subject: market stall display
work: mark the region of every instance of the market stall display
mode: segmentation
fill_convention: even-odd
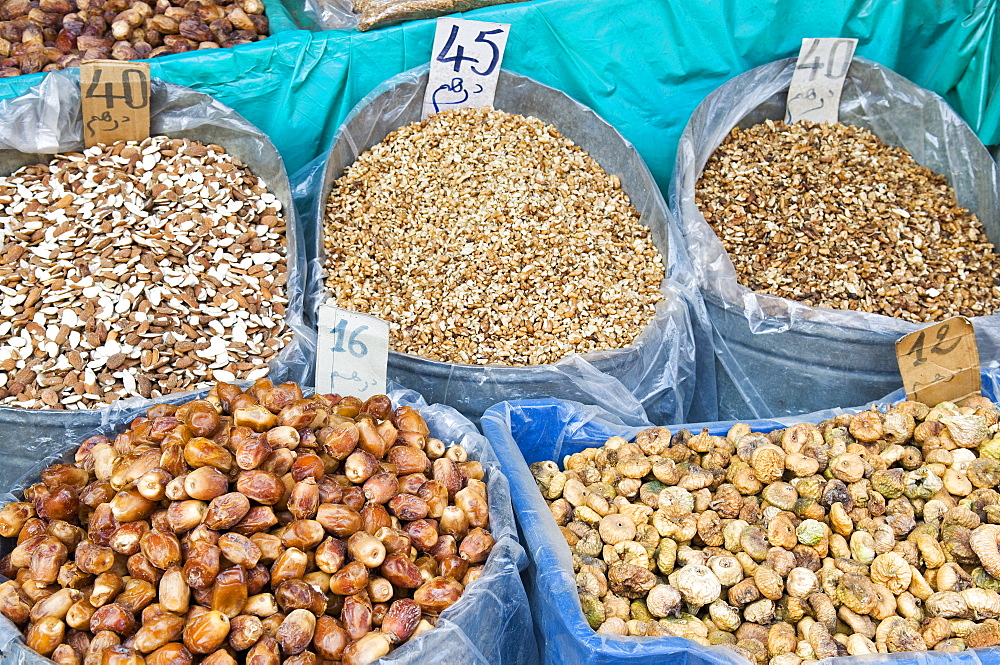
[[[158,0],[152,3],[137,0],[5,0],[0,10],[0,78],[78,66],[85,59],[137,60],[200,49],[227,47],[254,42],[270,35],[269,23],[262,0]]]
[[[502,70],[493,114],[476,111],[447,112],[426,123],[400,128],[419,119],[427,68],[423,67],[386,82],[360,103],[337,136],[324,171],[295,186],[324,193],[311,204],[317,227],[326,219],[326,238],[320,235],[313,279],[324,279],[329,297],[399,323],[389,361],[389,378],[475,417],[504,396],[560,395],[620,405],[641,421],[646,414],[670,422],[684,417],[693,398],[694,365],[692,300],[698,296],[659,271],[670,252],[666,208],[643,162],[615,130],[589,110],[553,89]],[[463,166],[460,156],[473,150],[481,163],[475,170]],[[481,132],[462,125],[470,121],[492,129]],[[475,316],[462,313],[472,304]],[[409,230],[396,237],[396,226]]]
[[[519,636],[517,647],[485,621],[503,610],[513,626],[528,619],[517,569],[520,560],[506,486],[484,439],[451,409],[395,404],[385,395],[366,400],[332,395],[305,396],[294,382],[277,386],[263,378],[246,390],[220,382],[201,399],[154,406],[143,414],[117,414],[124,427],[91,436],[29,475],[20,501],[9,501],[0,512],[0,534],[17,541],[6,547],[2,572],[10,580],[0,585],[0,613],[25,633],[26,647],[60,662],[100,661],[161,663],[190,662],[232,663],[234,654],[251,662],[313,662],[316,657],[364,664],[391,652],[398,662],[430,662],[423,633],[438,631],[453,645],[438,656],[460,663],[455,648],[470,630],[491,663],[502,653],[531,662],[535,645]],[[13,652],[31,663],[30,651]]]
[[[481,421],[511,480],[516,511],[534,567],[527,585],[546,662],[579,663],[663,662],[679,657],[690,663],[791,663],[849,654],[892,654],[891,662],[923,663],[922,656],[894,653],[922,646],[950,652],[995,645],[997,590],[992,551],[997,535],[997,406],[978,397],[967,409],[944,403],[933,409],[907,401],[885,411],[866,408],[829,411],[778,421],[726,422],[666,428],[628,427],[601,408],[557,400],[528,400],[498,404]],[[886,656],[868,655],[872,662],[890,662]],[[824,454],[828,474],[817,473]],[[985,393],[994,395],[995,376]]]
[[[996,375],[984,374],[984,397],[929,406],[906,400],[751,422],[882,396],[900,383],[892,346],[904,334],[957,313],[972,318],[984,367],[999,364],[1000,170],[952,105],[990,145],[998,141],[995,0],[960,5],[916,0],[824,3],[805,12],[799,0],[754,4],[464,0],[0,0],[0,176],[0,665],[130,665],[523,664],[802,665],[838,655],[891,665],[992,664],[1000,653],[1000,417]],[[783,123],[791,61],[749,68],[794,52],[800,35],[839,34],[871,60],[847,58],[839,124]],[[494,51],[495,107],[455,109],[422,119],[428,56],[436,16],[472,9],[470,18],[506,23],[499,42],[443,29],[431,55],[445,96],[462,93],[462,65]],[[83,148],[83,132],[134,103],[124,61],[151,58],[150,138]],[[935,341],[913,341],[911,360],[968,378],[977,372],[970,332],[944,361],[944,329]],[[381,385],[388,344],[388,397],[311,393],[316,378]],[[115,82],[61,70],[95,57],[118,59]],[[323,303],[383,318],[389,332],[361,315],[323,310]]]
[[[713,326],[720,418],[773,417],[877,398],[901,385],[893,349],[897,339],[919,327],[912,320],[942,319],[952,312],[973,314],[981,356],[990,364],[997,355],[1000,330],[993,308],[996,296],[988,275],[997,258],[983,254],[1000,240],[1000,169],[969,128],[942,99],[880,65],[856,57],[847,75],[840,106],[840,122],[869,132],[891,148],[877,159],[879,166],[865,168],[862,144],[877,155],[881,149],[868,138],[855,142],[842,132],[830,134],[835,146],[850,147],[850,176],[835,173],[838,152],[820,147],[817,134],[808,139],[811,154],[829,159],[822,167],[786,166],[788,189],[756,188],[765,201],[749,201],[751,176],[742,175],[723,191],[743,188],[737,196],[751,219],[757,206],[783,208],[796,231],[782,231],[777,220],[746,222],[737,208],[722,212],[730,195],[711,191],[717,179],[711,170],[699,194],[698,183],[712,156],[736,126],[739,136],[756,136],[753,127],[782,119],[794,60],[778,61],[743,74],[709,95],[692,116],[679,146],[671,199]],[[741,223],[747,226],[744,236],[773,242],[772,255],[739,251],[740,274],[699,207],[699,199],[729,243],[737,238]],[[808,271],[798,279],[781,271],[794,272],[796,239],[799,225],[810,228]],[[776,285],[755,292],[739,281],[753,271]],[[911,194],[898,175],[890,187],[887,180],[893,168],[909,169],[905,182],[929,181]],[[911,231],[871,220],[873,215],[894,216],[919,227]],[[776,154],[760,170],[773,175],[783,167]],[[957,205],[949,199],[934,173],[943,175],[957,198]],[[870,201],[859,207],[849,199],[861,189]],[[941,244],[933,240],[935,220],[943,231]],[[913,265],[888,264],[893,253]],[[849,305],[882,313],[830,308]],[[884,242],[875,255],[863,245]],[[973,224],[962,209],[974,214],[981,226]],[[861,299],[879,300],[880,306],[861,304]],[[812,185],[823,193],[804,193]],[[942,253],[948,243],[961,245]],[[852,238],[860,245],[851,252]],[[789,153],[803,150],[789,145]],[[746,157],[748,170],[755,160]],[[908,163],[901,150],[913,157]],[[922,211],[932,204],[933,214]]]
[[[312,367],[312,345],[302,323],[304,270],[299,229],[281,159],[265,136],[235,113],[203,94],[153,79],[151,101],[152,138],[140,145],[120,144],[81,152],[83,131],[77,71],[55,72],[25,96],[1,102],[0,172],[11,174],[1,180],[4,235],[2,354],[3,372],[0,443],[11,450],[0,475],[7,486],[39,458],[38,451],[98,427],[107,409],[91,408],[121,397],[149,398],[207,387],[213,380],[257,378],[268,371],[273,379],[304,379]]]

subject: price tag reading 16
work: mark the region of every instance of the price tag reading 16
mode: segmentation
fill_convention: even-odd
[[[81,67],[81,101],[85,145],[89,147],[101,143],[105,144],[123,140],[140,141],[148,137],[150,129],[150,80],[148,63],[97,60],[85,62]]]
[[[423,118],[443,110],[462,107],[481,107],[493,104],[496,87],[510,26],[505,24],[450,18],[439,18],[437,24],[432,52],[429,78],[423,104]]]
[[[385,392],[388,352],[389,324],[377,317],[341,309],[328,303],[320,306],[316,372],[316,387],[319,392],[356,396],[362,399]]]

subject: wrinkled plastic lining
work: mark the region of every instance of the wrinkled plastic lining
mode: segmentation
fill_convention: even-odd
[[[395,390],[389,394],[394,404],[414,406],[419,409],[433,436],[449,445],[460,444],[483,465],[489,494],[490,530],[496,541],[480,578],[466,590],[460,601],[441,614],[436,628],[394,650],[377,662],[404,665],[470,665],[533,664],[538,662],[538,650],[531,628],[531,614],[520,573],[527,565],[527,557],[518,540],[508,481],[490,444],[474,425],[451,407],[438,404],[428,405],[418,393],[408,390]],[[118,403],[110,409],[103,425],[78,438],[65,437],[57,451],[36,463],[0,500],[0,505],[20,500],[24,488],[38,480],[41,471],[54,462],[71,460],[78,445],[85,437],[98,433],[111,436],[125,430],[129,422],[144,413],[148,405]],[[52,662],[26,647],[16,626],[0,615],[0,665],[16,665]],[[178,404],[206,395],[205,391],[195,394],[170,396],[168,402]],[[6,555],[16,543],[16,538],[0,538],[0,556]]]
[[[305,13],[323,29],[330,30],[367,30],[394,25],[407,21],[431,18],[497,5],[516,2],[519,0],[360,0],[356,2],[352,0],[304,0]],[[408,6],[404,12],[403,5]]]
[[[467,365],[440,362],[390,351],[389,377],[423,394],[430,401],[449,404],[471,418],[478,418],[490,405],[506,399],[554,396],[607,405],[636,425],[651,419],[675,423],[685,419],[694,398],[695,346],[692,339],[698,318],[698,296],[693,284],[683,284],[669,274],[660,287],[665,299],[657,306],[655,318],[629,348],[570,356],[554,364],[526,367]],[[640,221],[651,229],[653,240],[666,260],[672,250],[670,214],[646,166],[630,143],[592,111],[559,91],[503,69],[498,84],[495,108],[538,118],[557,127],[561,133],[583,147],[608,173],[618,175],[623,189],[641,215]],[[419,120],[428,67],[424,65],[386,81],[358,103],[338,132],[326,164],[319,160],[295,177],[294,189],[299,210],[315,240],[316,260],[311,262],[311,291],[318,299],[306,308],[313,313],[326,295],[322,228],[327,201],[334,181],[363,153],[400,127]]]
[[[504,402],[491,407],[481,419],[483,430],[501,461],[501,468],[510,481],[515,511],[531,563],[525,578],[537,638],[542,648],[542,662],[548,665],[610,665],[614,663],[689,665],[746,665],[746,661],[725,647],[706,647],[682,638],[628,637],[596,633],[586,622],[579,601],[570,551],[530,473],[528,464],[551,459],[562,465],[563,456],[603,444],[610,436],[621,436],[631,441],[644,428],[628,426],[613,414],[601,408],[562,400],[543,399]],[[1000,649],[994,648],[955,653],[924,652],[842,658],[823,662],[852,663],[889,663],[896,665],[994,665],[1000,663]],[[800,422],[817,423],[841,413],[856,412],[867,407],[835,409],[783,419],[746,421],[754,431],[766,432]],[[706,426],[713,435],[725,435],[735,422],[731,421],[671,426],[672,432],[684,427],[695,433]],[[1000,373],[983,374],[984,395],[994,400],[999,395]],[[889,396],[878,403],[891,401]]]
[[[782,119],[794,58],[768,64],[736,77],[708,96],[693,114],[679,142],[670,204],[677,218],[714,327],[716,361],[732,383],[732,390],[720,389],[720,412],[742,411],[760,418],[813,410],[833,401],[845,403],[876,398],[900,384],[893,347],[895,339],[922,326],[882,315],[808,306],[788,299],[755,293],[740,285],[726,250],[695,204],[695,186],[708,159],[734,126],[748,127],[770,119]],[[907,149],[918,163],[947,176],[961,204],[977,214],[993,244],[1000,245],[1000,170],[967,124],[939,97],[880,65],[855,57],[845,82],[840,109],[840,122],[869,129],[887,143]],[[995,367],[1000,356],[1000,317],[994,315],[974,318],[981,357]]]
[[[294,10],[290,7],[286,7],[281,0],[264,0],[265,11],[264,14],[268,18],[269,26],[269,36],[286,31],[299,29],[294,16]]]
[[[270,363],[272,380],[306,382],[310,375],[315,351],[314,333],[303,321],[306,277],[305,240],[293,203],[290,186],[280,155],[265,135],[235,112],[207,95],[153,78],[151,85],[151,134],[187,138],[221,146],[249,167],[281,202],[285,218],[288,276],[285,288],[288,299],[285,320],[295,336]],[[0,102],[0,173],[9,174],[23,166],[48,162],[54,153],[83,150],[78,68],[52,73],[22,96]],[[100,425],[107,411],[107,407],[80,411],[36,410],[0,407],[0,450],[4,451],[6,463],[0,467],[0,487],[7,486],[35,461],[66,441],[79,439],[86,432]]]

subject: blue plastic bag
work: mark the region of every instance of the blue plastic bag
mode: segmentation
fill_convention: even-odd
[[[596,633],[588,624],[581,609],[569,549],[531,475],[528,464],[552,459],[561,465],[564,456],[603,444],[610,436],[621,436],[631,441],[644,427],[630,427],[602,408],[563,400],[546,399],[503,402],[488,409],[481,420],[483,430],[501,461],[501,467],[510,482],[515,511],[530,560],[525,582],[533,613],[536,636],[542,648],[542,662],[548,665],[604,665],[614,663],[689,665],[745,665],[746,661],[725,647],[706,647],[679,637],[629,637]],[[1000,665],[1000,647],[956,653],[915,652],[837,659],[844,663],[890,663],[901,665]],[[819,422],[841,413],[862,411],[869,405],[769,420],[744,421],[755,431],[765,432],[800,422]],[[725,435],[736,421],[671,426],[672,432],[684,427],[695,433],[705,426],[712,435]],[[995,401],[1000,391],[1000,373],[983,374],[983,395]],[[903,399],[901,391],[877,402],[882,403]]]
[[[482,574],[466,591],[458,602],[441,614],[434,629],[406,643],[377,661],[401,665],[501,665],[506,663],[532,665],[538,662],[538,652],[531,626],[531,613],[520,573],[527,565],[526,553],[519,542],[510,497],[510,488],[496,455],[486,439],[471,422],[450,407],[438,404],[428,405],[415,391],[400,390],[390,393],[393,404],[418,407],[432,434],[449,445],[462,444],[471,459],[479,460],[483,466],[488,487],[490,516],[489,529],[496,541]],[[52,662],[26,647],[18,627],[0,615],[0,665],[44,664]],[[48,450],[46,455],[11,488],[3,488],[7,495],[0,494],[0,505],[20,500],[15,494],[37,480],[41,471],[54,462],[70,461],[81,440],[74,438]],[[99,432],[121,432],[132,419],[143,414],[146,407],[132,408],[122,401],[109,411]],[[2,538],[0,542],[0,555],[6,555],[13,547],[15,538]],[[177,405],[206,394],[173,396],[169,401]]]

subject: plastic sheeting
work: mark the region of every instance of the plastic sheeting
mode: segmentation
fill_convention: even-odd
[[[390,393],[393,404],[418,407],[433,436],[449,445],[460,444],[468,451],[470,458],[479,460],[484,467],[489,495],[490,520],[489,529],[496,541],[480,578],[467,588],[461,600],[440,615],[436,628],[394,650],[377,662],[401,665],[533,665],[538,662],[538,651],[531,625],[531,614],[520,574],[527,564],[527,558],[518,538],[508,482],[496,454],[485,437],[453,408],[438,404],[428,405],[418,393],[408,390],[397,390]],[[24,448],[24,454],[40,453],[32,467],[0,499],[0,505],[19,500],[23,489],[37,480],[42,470],[56,461],[71,461],[75,449],[84,438],[95,433],[110,435],[123,431],[132,419],[143,414],[148,405],[141,407],[121,403],[106,412],[103,425],[78,436],[69,436],[44,450]],[[16,626],[0,615],[0,665],[30,665],[52,662],[26,647]],[[0,538],[0,556],[6,555],[16,543],[16,538]],[[168,401],[177,405],[202,394],[172,397]]]
[[[288,266],[286,322],[293,330],[294,337],[271,363],[273,379],[305,382],[314,363],[314,334],[302,322],[306,267],[304,242],[293,203],[289,183],[279,154],[267,137],[235,112],[205,94],[154,79],[151,84],[151,134],[187,138],[220,145],[250,168],[281,202],[287,225],[287,262]],[[0,173],[8,174],[23,166],[48,161],[54,153],[83,149],[78,69],[55,72],[21,97],[0,102]],[[0,487],[6,486],[36,460],[46,448],[74,438],[100,424],[104,408],[81,411],[34,410],[0,407],[0,450],[5,450],[5,463],[0,468]]]
[[[531,475],[528,464],[549,459],[561,463],[564,456],[602,444],[611,436],[620,436],[632,441],[642,427],[631,427],[603,408],[560,400],[542,399],[505,402],[489,408],[481,420],[482,428],[499,457],[511,485],[515,511],[531,562],[525,577],[538,642],[542,647],[542,661],[547,665],[667,664],[674,665],[746,665],[746,661],[724,647],[706,647],[682,638],[648,638],[599,634],[589,627],[581,609],[569,549]],[[850,657],[823,662],[908,665],[1000,665],[1000,648],[946,654],[935,652]],[[856,412],[866,407],[832,410],[782,419],[747,421],[753,430],[765,432],[799,422],[819,422],[842,412]],[[684,427],[695,432],[706,426],[712,435],[726,435],[734,421],[671,426],[672,432]],[[999,374],[983,375],[984,395],[996,400]],[[892,394],[879,403],[903,397]]]
[[[713,325],[718,372],[720,417],[767,417],[811,411],[830,403],[846,403],[874,399],[901,385],[894,350],[895,340],[922,326],[878,314],[807,306],[785,298],[755,293],[739,284],[732,264],[722,244],[695,204],[695,186],[709,157],[734,126],[748,127],[770,119],[781,119],[795,60],[789,59],[762,66],[733,79],[708,96],[692,116],[680,140],[670,203],[679,223]],[[921,88],[883,66],[856,58],[845,82],[840,109],[840,122],[870,129],[886,143],[906,148],[917,162],[947,176],[961,204],[976,213],[994,244],[1000,245],[1000,169],[966,123],[937,95]],[[981,356],[996,366],[1000,351],[1000,315],[974,318]]]
[[[754,67],[798,52],[802,37],[839,36],[859,38],[858,54],[885,64],[924,87],[943,95],[989,145],[1000,143],[1000,29],[997,0],[871,0],[861,3],[851,0],[753,0],[601,0],[599,12],[593,3],[576,0],[536,0],[470,11],[465,18],[513,23],[504,61],[505,67],[561,90],[598,113],[636,146],[664,193],[674,164],[675,145],[692,111],[705,96],[730,78]],[[291,174],[328,149],[334,133],[357,102],[385,79],[429,61],[435,22],[416,21],[365,33],[285,31],[256,43],[150,59],[153,76],[210,94],[263,130],[278,147]],[[40,80],[41,74],[0,80],[0,98],[15,96]],[[286,0],[284,6],[300,27],[312,27],[301,11],[301,0]]]
[[[468,365],[444,363],[390,351],[389,378],[422,393],[427,399],[453,405],[467,416],[476,418],[492,404],[505,399],[553,396],[604,404],[619,403],[617,410],[641,421],[646,414],[653,419],[676,423],[686,418],[694,395],[695,363],[691,309],[698,297],[693,286],[686,287],[669,276],[660,287],[665,299],[657,307],[655,318],[629,348],[575,355],[552,365],[523,367]],[[608,173],[619,176],[622,187],[641,216],[640,221],[651,229],[653,240],[666,261],[673,249],[667,236],[673,223],[652,177],[633,147],[597,114],[557,90],[504,70],[498,84],[494,107],[510,112],[533,116],[556,126],[563,134],[585,149]],[[386,81],[358,104],[337,135],[325,169],[318,166],[309,171],[307,180],[294,182],[301,214],[315,240],[316,259],[312,264],[311,279],[316,281],[310,290],[325,299],[322,222],[331,185],[366,150],[403,125],[419,120],[428,69],[426,65]]]

